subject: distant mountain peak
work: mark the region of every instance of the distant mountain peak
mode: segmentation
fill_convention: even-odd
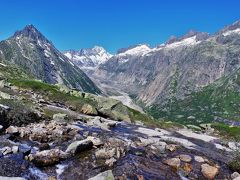
[[[16,31],[13,37],[27,37],[34,40],[43,40],[48,41],[45,37],[34,25],[30,24],[26,26],[21,30]]]
[[[107,52],[103,47],[99,46],[95,46],[92,48],[80,49],[79,51],[73,50],[65,51],[64,54],[66,56],[70,59],[71,63],[72,62],[81,68],[86,69],[90,69],[94,68],[100,64],[104,63],[105,62],[110,59],[113,55]]]

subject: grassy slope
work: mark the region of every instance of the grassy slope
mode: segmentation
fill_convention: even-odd
[[[147,112],[155,118],[160,119],[165,119],[169,120],[183,124],[191,124],[198,125],[202,123],[212,123],[216,118],[227,119],[233,121],[240,121],[240,94],[239,90],[240,84],[240,70],[238,70],[226,77],[220,79],[214,83],[204,88],[200,91],[192,94],[183,100],[177,100],[173,98],[169,100],[169,102],[164,105],[154,105],[147,109]],[[215,128],[219,129],[224,134],[228,134],[231,136],[240,136],[240,127],[232,128],[222,123],[214,123]],[[193,116],[196,118],[187,118]]]

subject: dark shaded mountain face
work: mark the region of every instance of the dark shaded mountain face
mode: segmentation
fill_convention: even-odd
[[[71,88],[76,88],[83,91],[94,93],[100,93],[100,91],[85,73],[76,66],[70,62],[67,57],[66,57],[54,47],[54,45],[48,40],[32,25],[28,25],[22,30],[16,32],[13,36],[6,40],[0,42],[0,62],[15,64],[24,69],[30,74],[37,79],[43,80],[45,82],[53,84],[63,84]]]
[[[188,97],[194,92],[198,92],[216,81],[237,71],[240,66],[240,23],[236,22],[220,31],[214,35],[210,36],[206,33],[202,33],[191,31],[186,35],[180,38],[172,38],[166,43],[155,48],[137,47],[123,51],[114,56],[104,64],[100,65],[93,75],[95,77],[99,77],[104,82],[107,78],[119,88],[126,91],[132,95],[149,107],[158,105],[158,110],[165,106],[164,105],[176,100],[180,101]]]

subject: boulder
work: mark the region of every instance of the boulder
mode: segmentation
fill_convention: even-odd
[[[194,120],[196,118],[194,116],[190,116],[186,118],[189,120]]]
[[[43,167],[53,165],[58,163],[62,160],[67,158],[68,156],[68,154],[58,149],[52,149],[50,150],[46,150],[38,152],[35,154],[30,154],[29,156],[29,160],[33,162],[36,166]]]
[[[3,99],[12,99],[12,96],[6,93],[0,91],[0,97]]]
[[[114,99],[103,97],[98,96],[86,93],[85,98],[87,98],[91,99],[96,102],[96,109],[103,117],[107,117],[114,120],[117,120],[131,122],[131,119],[129,113],[129,109],[125,106],[119,101]]]
[[[199,126],[193,125],[187,125],[186,124],[187,128],[198,131],[201,131],[201,128]]]
[[[96,109],[92,106],[89,104],[84,104],[81,109],[80,112],[84,114],[91,115],[97,115],[98,114]]]
[[[181,161],[187,162],[191,162],[192,160],[191,156],[183,154],[180,155],[176,157],[180,158]]]
[[[87,139],[91,141],[92,141],[94,146],[99,146],[103,145],[103,143],[100,138],[95,137],[91,136],[88,136]]]
[[[75,154],[79,153],[88,149],[91,149],[93,146],[93,142],[90,140],[86,139],[81,141],[76,141],[70,144],[67,149],[66,152],[69,153]]]
[[[69,120],[68,115],[67,114],[57,113],[59,114],[54,114],[53,116],[53,120],[57,121],[58,122],[65,122]]]
[[[0,180],[27,180],[25,178],[19,177],[8,177],[0,176]]]
[[[180,167],[181,163],[180,159],[178,158],[170,158],[172,159],[168,159],[164,161],[164,163],[172,167],[173,168],[178,169]]]
[[[200,156],[194,156],[194,160],[197,162],[201,163],[205,162],[204,158]]]
[[[238,177],[240,180],[240,174],[237,172],[235,172],[231,174],[231,178],[234,180],[236,180]]]
[[[240,145],[235,142],[228,142],[228,147],[233,150],[236,151],[240,149]]]
[[[114,157],[114,156],[116,152],[115,148],[111,149],[103,148],[104,149],[100,149],[95,152],[95,154],[96,158],[101,159],[109,159],[113,157]]]
[[[201,167],[201,171],[203,175],[206,179],[213,180],[218,173],[219,173],[219,169],[217,167],[211,166],[210,165],[205,163],[206,164],[202,164]]]
[[[12,134],[16,135],[19,134],[19,131],[17,127],[11,126],[7,128],[6,131],[7,134]]]
[[[12,153],[12,149],[9,147],[5,147],[1,149],[1,151],[4,156],[8,154],[11,154]]]
[[[166,144],[166,149],[172,152],[176,150],[177,149],[177,145],[173,144],[168,144],[167,146]]]
[[[12,153],[16,154],[17,153],[19,152],[19,147],[17,146],[13,146],[12,149]]]
[[[98,117],[96,117],[93,119],[88,121],[87,124],[90,126],[96,126],[104,130],[109,130],[111,128],[116,126],[116,122],[114,121],[108,120],[104,118],[100,117],[96,116]]]
[[[112,158],[109,159],[105,161],[105,164],[110,167],[114,166],[113,165],[117,160],[116,159],[112,157]]]
[[[103,172],[99,174],[98,175],[93,177],[87,180],[114,180],[114,176],[113,175],[112,170],[108,170],[108,171]]]

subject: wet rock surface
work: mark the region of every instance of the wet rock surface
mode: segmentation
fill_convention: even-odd
[[[5,135],[0,136],[1,139],[0,148],[2,155],[0,155],[0,176],[22,177],[26,179],[60,179],[64,180],[71,179],[103,179],[109,178],[122,180],[123,179],[179,179],[183,178],[194,179],[231,179],[232,171],[228,168],[226,160],[232,155],[227,146],[221,145],[218,138],[203,134],[198,134],[188,130],[173,131],[169,130],[148,128],[141,125],[135,125],[124,122],[118,122],[98,117],[87,117],[89,120],[72,121],[70,118],[66,121],[61,114],[62,120],[53,120],[30,124],[21,127],[15,126],[8,127]]]

